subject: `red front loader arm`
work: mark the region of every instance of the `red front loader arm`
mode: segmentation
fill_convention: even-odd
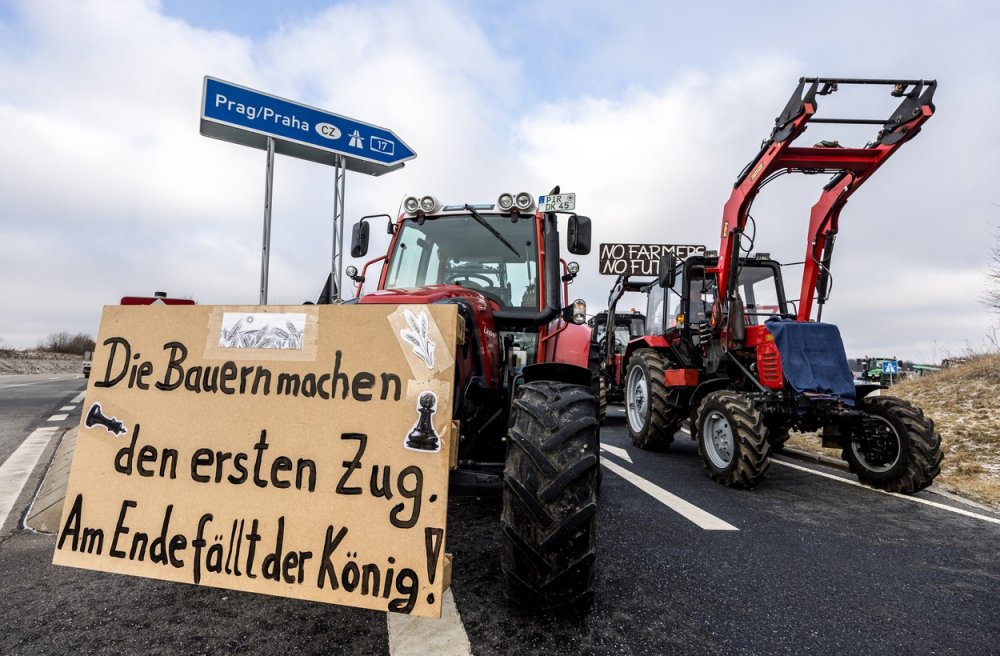
[[[839,215],[848,198],[904,143],[913,137],[934,112],[932,100],[937,84],[934,80],[881,80],[818,78],[802,78],[782,113],[776,120],[774,130],[756,157],[741,173],[724,208],[717,274],[718,280],[718,301],[723,315],[717,329],[724,327],[736,298],[736,278],[738,274],[739,240],[744,231],[752,202],[762,186],[778,175],[794,172],[834,174],[811,210],[806,254],[797,319],[804,322],[810,319],[814,296],[819,285],[819,305],[825,302],[827,277],[833,245],[839,226]],[[902,102],[887,120],[847,118],[814,118],[817,108],[816,95],[830,95],[840,85],[880,85],[892,87],[891,95],[903,98]],[[841,148],[837,142],[822,142],[811,147],[793,147],[793,143],[810,123],[869,124],[883,126],[874,141],[861,148]]]

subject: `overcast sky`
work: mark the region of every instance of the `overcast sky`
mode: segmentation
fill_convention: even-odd
[[[737,174],[756,152],[801,76],[937,78],[936,115],[852,199],[843,212],[834,265],[834,290],[823,319],[840,325],[849,355],[891,355],[931,362],[981,345],[995,317],[980,302],[1000,220],[1000,128],[994,118],[1000,98],[1000,7],[985,1],[789,3],[376,1],[330,3],[311,0],[254,2],[0,0],[0,340],[24,348],[55,331],[97,333],[101,308],[125,295],[150,295],[157,289],[212,305],[258,302],[265,153],[198,135],[203,76],[213,76],[391,129],[419,154],[401,170],[378,178],[349,173],[346,184],[347,230],[360,215],[396,212],[404,194],[433,194],[446,202],[491,202],[502,191],[542,194],[556,184],[577,194],[577,211],[593,217],[596,242],[702,243],[717,248],[722,209]],[[269,302],[315,301],[330,267],[333,170],[281,156],[276,161]],[[808,211],[826,178],[790,176],[769,185],[756,202],[757,248],[787,262],[804,259]],[[820,112],[887,117],[897,102],[879,90],[862,97],[841,93],[820,102]],[[585,298],[592,311],[603,309],[613,278],[598,275],[596,246],[570,293]],[[809,132],[808,141],[837,137],[847,145],[864,145],[875,129],[861,133]],[[384,249],[385,234],[376,226],[371,253]]]

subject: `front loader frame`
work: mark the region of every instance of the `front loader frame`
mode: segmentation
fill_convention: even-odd
[[[718,276],[720,306],[716,320],[716,330],[730,327],[736,296],[735,289],[739,254],[738,241],[744,232],[752,203],[760,189],[777,176],[786,173],[830,173],[834,176],[825,187],[810,213],[807,246],[797,317],[798,321],[809,321],[818,287],[819,316],[826,299],[829,268],[835,239],[839,229],[839,215],[849,197],[903,144],[916,135],[934,112],[933,97],[938,83],[934,80],[818,78],[802,78],[783,111],[775,120],[775,127],[757,155],[742,171],[724,208],[718,266],[715,270]],[[818,96],[834,93],[842,85],[871,85],[892,87],[891,95],[903,99],[888,119],[815,117]],[[841,147],[835,142],[822,142],[810,147],[792,146],[810,124],[881,125],[880,129],[873,141],[860,148]]]

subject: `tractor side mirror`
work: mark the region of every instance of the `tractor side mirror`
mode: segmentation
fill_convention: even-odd
[[[674,286],[676,279],[676,273],[677,259],[675,254],[668,252],[662,256],[659,262],[658,279],[658,283],[661,288],[670,288]]]
[[[591,247],[591,221],[588,217],[574,214],[569,217],[567,236],[567,247],[570,253],[580,255],[586,255],[590,253]]]
[[[353,226],[352,235],[351,256],[355,258],[363,257],[368,253],[370,225],[363,219]]]

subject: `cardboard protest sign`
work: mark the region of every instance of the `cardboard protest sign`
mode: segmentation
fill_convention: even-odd
[[[458,315],[454,305],[270,306],[105,307],[53,560],[54,564],[439,618],[446,575],[445,545],[449,458],[457,432],[452,425],[452,396]]]

